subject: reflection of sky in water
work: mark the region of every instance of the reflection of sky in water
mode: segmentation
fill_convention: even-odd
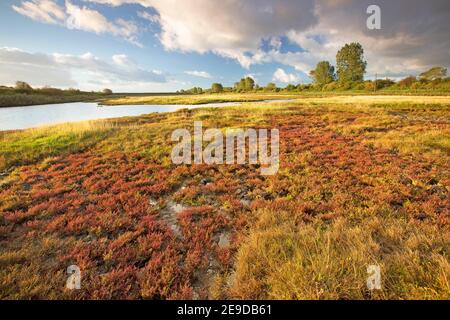
[[[100,107],[95,103],[68,103],[64,104],[59,104],[19,107],[0,108],[0,130],[9,130],[30,128],[44,125],[88,120],[112,118],[130,116],[136,116],[156,112],[172,112],[184,108],[195,108],[211,106],[228,106],[237,105],[240,103],[221,103],[202,105],[156,105],[110,106]]]

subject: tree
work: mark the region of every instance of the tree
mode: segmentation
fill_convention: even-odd
[[[255,85],[255,83],[254,79],[250,77],[246,77],[244,80],[245,89],[246,91],[250,91],[254,89]]]
[[[358,43],[345,44],[346,45],[338,51],[336,58],[337,70],[337,75],[340,82],[359,81],[363,81],[365,72],[366,71],[367,63],[364,59],[364,51],[362,45]]]
[[[268,83],[266,87],[266,90],[269,91],[275,91],[277,88],[275,83]]]
[[[107,88],[103,90],[103,93],[107,95],[110,95],[114,92],[110,89]]]
[[[447,73],[447,69],[443,67],[434,67],[422,73],[419,76],[421,80],[429,80],[431,81],[436,79],[440,79],[445,77]]]
[[[255,82],[253,78],[249,77],[245,77],[247,78],[242,78],[240,81],[235,83],[235,90],[238,91],[251,91],[253,90],[255,86]]]
[[[310,71],[310,75],[313,79],[315,84],[318,85],[323,86],[334,81],[335,80],[334,67],[327,61],[322,61],[317,64],[317,65],[315,69]]]
[[[15,87],[16,90],[28,91],[32,91],[33,89],[28,83],[21,81],[17,81]]]
[[[398,83],[400,87],[411,87],[413,83],[415,83],[417,79],[413,76],[409,76],[399,81]]]
[[[291,92],[297,89],[297,88],[296,86],[292,84],[288,84],[285,89],[286,91]]]
[[[211,93],[219,93],[223,92],[223,88],[222,84],[218,83],[213,83],[211,87]]]

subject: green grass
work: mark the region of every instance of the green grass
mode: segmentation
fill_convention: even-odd
[[[83,150],[104,139],[115,129],[111,122],[98,121],[92,122],[87,122],[58,125],[13,132],[9,133],[4,132],[0,132],[0,171],[7,169],[13,166],[22,165],[33,163],[46,157],[50,157],[58,155],[77,152]]]

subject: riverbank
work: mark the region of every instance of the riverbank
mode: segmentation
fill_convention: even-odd
[[[199,104],[230,102],[254,102],[267,100],[290,99],[305,99],[313,103],[338,97],[362,97],[358,100],[369,100],[373,97],[384,97],[379,99],[389,103],[395,103],[397,97],[406,97],[401,99],[407,101],[414,102],[419,96],[421,101],[431,100],[435,97],[441,96],[450,101],[450,92],[438,94],[433,92],[415,93],[379,92],[375,93],[365,92],[319,92],[293,93],[282,92],[278,93],[245,93],[241,94],[233,93],[211,94],[187,95],[170,95],[160,96],[156,95],[150,96],[125,96],[117,98],[105,99],[100,104],[109,105],[143,105],[148,104],[152,105],[169,104],[190,104],[194,105]],[[342,99],[337,101],[342,102]],[[349,101],[351,104],[353,101]]]
[[[340,91],[324,92],[320,91],[294,92],[269,92],[263,93],[259,92],[243,93],[199,94],[157,93],[119,93],[108,95],[100,93],[91,93],[87,92],[72,94],[69,92],[55,94],[35,93],[16,93],[12,90],[0,90],[0,108],[5,107],[25,106],[79,102],[94,102],[103,105],[183,105],[198,105],[212,103],[235,102],[254,102],[266,100],[291,99],[318,99],[322,98],[326,99],[336,97],[356,97],[365,96],[370,97],[377,96],[384,97],[389,96],[394,97],[398,96],[405,97],[423,97],[450,96],[450,91],[384,91],[371,92],[365,91]]]

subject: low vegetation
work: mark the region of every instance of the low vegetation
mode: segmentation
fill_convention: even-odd
[[[267,94],[264,93],[260,94],[255,94],[249,93],[237,94],[231,93],[227,94],[221,93],[223,94],[211,94],[189,95],[169,95],[161,96],[157,95],[141,96],[127,96],[109,99],[102,101],[102,104],[107,105],[160,105],[164,104],[175,105],[196,105],[212,103],[233,102],[251,102],[267,100],[290,99],[297,98],[297,95]]]
[[[102,92],[84,92],[77,89],[73,89],[63,90],[55,88],[47,87],[37,89],[33,89],[27,82],[18,81],[15,87],[10,87],[0,86],[0,107],[26,106],[33,105],[50,104],[74,102],[84,102],[97,101],[109,97],[113,94],[110,89],[106,89]]]
[[[450,102],[437,97],[432,103],[390,102],[386,101],[341,103],[297,100],[267,104],[249,103],[237,107],[186,109],[175,112],[2,133],[0,143],[0,298],[127,299],[255,298],[274,299],[449,299],[449,277],[450,219],[449,212]],[[177,128],[191,128],[200,119],[205,127],[230,127],[279,128],[281,164],[278,175],[263,177],[255,165],[173,165],[170,159],[172,131]],[[81,290],[65,290],[66,267],[77,264],[82,271]],[[379,265],[382,271],[382,290],[368,291],[366,286],[367,266]]]

